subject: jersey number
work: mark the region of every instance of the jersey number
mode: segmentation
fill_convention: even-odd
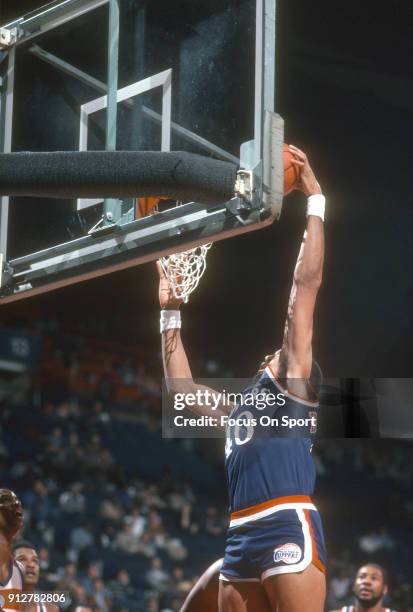
[[[253,414],[249,411],[246,410],[237,415],[236,419],[238,423],[233,426],[234,438],[235,444],[238,446],[242,445],[250,441],[254,434],[254,426],[251,424],[253,419]],[[225,456],[227,457],[231,454],[233,441],[229,435],[226,440],[225,451]],[[241,431],[245,433],[244,437],[240,438]]]

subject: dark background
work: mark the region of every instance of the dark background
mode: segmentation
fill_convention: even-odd
[[[278,44],[277,109],[286,121],[286,140],[306,150],[328,199],[326,230],[326,267],[315,323],[314,353],[327,376],[410,376],[413,353],[412,330],[413,284],[411,270],[413,262],[413,214],[411,190],[413,79],[411,66],[413,10],[408,2],[395,0],[391,3],[359,2],[333,3],[322,0],[314,4],[296,0],[278,2]],[[207,273],[183,314],[185,335],[189,353],[195,363],[214,358],[240,376],[251,374],[262,356],[280,345],[292,271],[303,227],[305,200],[301,193],[287,197],[280,223],[262,231],[216,244],[210,252]],[[101,329],[103,334],[158,351],[158,326],[157,281],[152,263],[138,268],[2,308],[1,321],[26,324],[52,316],[63,326]],[[7,2],[1,1],[0,22],[6,22],[43,3],[33,1]]]

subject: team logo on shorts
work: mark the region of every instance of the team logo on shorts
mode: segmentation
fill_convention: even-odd
[[[292,543],[288,543],[276,548],[274,551],[274,562],[283,562],[287,564],[294,564],[299,562],[302,556],[302,552],[301,548],[297,544]]]
[[[0,610],[2,610],[4,605],[5,605],[6,601],[5,603],[5,599],[0,593]]]

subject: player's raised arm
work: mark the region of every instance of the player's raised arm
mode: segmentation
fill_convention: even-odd
[[[324,255],[324,216],[325,200],[318,182],[304,152],[294,146],[290,145],[290,150],[294,157],[292,162],[300,168],[300,188],[308,198],[307,215],[307,223],[294,272],[293,284],[290,295],[282,349],[280,359],[281,369],[287,378],[306,379],[310,377],[312,365],[312,352],[313,318],[317,295],[322,279]]]
[[[157,265],[160,280],[159,289],[159,298],[161,310],[161,317],[162,353],[164,374],[170,394],[195,393],[199,391],[207,391],[213,394],[217,392],[203,385],[199,385],[194,381],[185,349],[181,337],[181,318],[180,307],[183,301],[175,297],[159,261]],[[211,410],[209,406],[198,405],[190,407],[191,411],[199,415],[211,416]],[[213,413],[215,417],[229,413],[233,406],[224,403],[217,406]]]
[[[192,381],[192,374],[185,350],[183,346],[180,332],[181,320],[180,307],[183,301],[175,297],[163,270],[161,264],[158,260],[156,263],[159,275],[159,298],[161,310],[162,355],[163,359],[164,374],[167,381],[172,381],[176,379],[183,379],[188,381]]]

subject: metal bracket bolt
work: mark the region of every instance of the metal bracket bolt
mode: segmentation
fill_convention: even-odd
[[[236,196],[248,201],[251,202],[253,194],[254,188],[254,176],[252,171],[248,170],[242,170],[242,169],[237,172],[237,177],[235,185],[235,194]]]
[[[22,35],[22,30],[16,27],[10,28],[2,27],[4,28],[0,28],[0,49],[6,49],[11,47],[16,44],[18,40]]]

